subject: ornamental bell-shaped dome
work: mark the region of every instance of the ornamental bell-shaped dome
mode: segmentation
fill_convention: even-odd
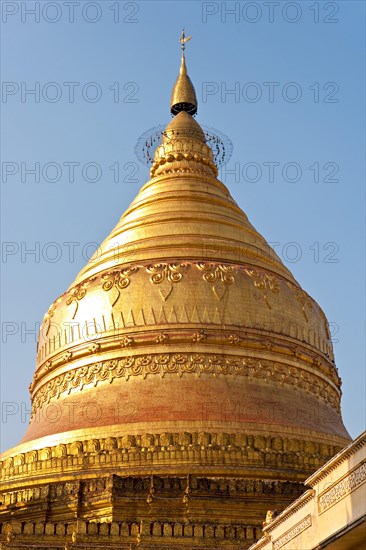
[[[95,255],[80,272],[67,291],[51,304],[40,329],[36,369],[30,387],[33,413],[28,430],[20,445],[3,456],[77,443],[82,452],[92,452],[95,446],[108,454],[110,448],[148,450],[150,459],[133,462],[132,472],[151,472],[153,463],[159,472],[189,474],[195,467],[207,475],[225,475],[230,471],[242,475],[261,475],[303,479],[319,464],[311,464],[314,456],[326,459],[350,440],[343,425],[340,411],[341,383],[335,367],[328,322],[321,308],[300,286],[263,237],[255,229],[219,178],[213,153],[199,124],[191,116],[197,112],[196,92],[188,75],[183,52],[181,69],[172,93],[171,110],[174,117],[163,133],[151,167],[151,176]],[[290,451],[295,453],[291,467],[276,456]],[[262,462],[262,452],[275,466]],[[221,454],[213,460],[214,448]]]

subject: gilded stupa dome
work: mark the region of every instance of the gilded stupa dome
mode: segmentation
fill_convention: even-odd
[[[115,227],[66,292],[51,305],[43,320],[38,341],[36,370],[31,384],[32,416],[28,430],[16,452],[28,452],[59,444],[68,445],[80,444],[85,451],[93,448],[94,442],[109,439],[113,448],[163,449],[170,450],[169,460],[153,455],[159,471],[189,473],[192,467],[217,474],[225,472],[224,463],[229,461],[231,469],[240,473],[260,466],[248,465],[241,454],[251,441],[257,452],[280,452],[301,450],[304,456],[329,456],[350,440],[341,420],[340,404],[341,392],[327,320],[319,305],[304,291],[267,242],[256,230],[219,179],[213,153],[200,126],[192,116],[196,111],[197,102],[193,86],[188,76],[183,55],[181,71],[172,93],[172,113],[176,115],[168,125],[155,152],[151,176]],[[223,461],[213,461],[207,452],[216,447],[222,450]],[[300,478],[307,474],[313,457],[298,465]],[[151,470],[151,463],[147,460],[133,466],[135,472]],[[171,450],[197,448],[195,455]],[[278,462],[268,475],[282,471]]]

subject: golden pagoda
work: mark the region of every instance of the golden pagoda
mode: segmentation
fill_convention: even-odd
[[[1,456],[0,546],[4,549],[110,549],[246,549],[262,536],[261,528],[269,510],[280,512],[306,490],[304,480],[351,441],[340,416],[341,382],[335,366],[328,322],[321,308],[300,286],[262,236],[255,229],[219,178],[214,155],[199,124],[193,117],[197,110],[196,94],[186,68],[184,48],[187,38],[182,34],[182,66],[171,96],[172,120],[165,129],[151,165],[151,176],[111,233],[65,293],[55,300],[44,317],[39,336],[35,374],[31,383],[32,415],[28,429],[21,443]]]

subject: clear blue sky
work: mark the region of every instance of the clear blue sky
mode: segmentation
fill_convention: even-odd
[[[234,144],[234,154],[221,177],[250,220],[269,242],[278,243],[276,250],[304,289],[320,303],[333,327],[336,362],[343,380],[342,416],[353,437],[364,429],[365,356],[364,237],[365,26],[365,3],[361,1],[315,2],[236,2],[128,2],[79,0],[79,5],[39,1],[39,14],[28,13],[38,2],[2,2],[2,226],[2,324],[3,334],[1,376],[2,400],[26,411],[29,407],[28,388],[35,366],[35,335],[25,333],[41,321],[51,302],[67,288],[96,246],[109,233],[149,175],[136,159],[133,149],[138,138],[146,129],[169,122],[169,95],[180,65],[179,36],[183,25],[193,38],[187,46],[187,65],[199,99],[198,121],[225,133]],[[16,444],[25,432],[27,415],[19,412],[1,421],[1,443],[3,450]],[[39,163],[39,182],[26,170]],[[76,242],[74,258],[70,257],[68,242]],[[17,333],[7,337],[10,325]],[[37,254],[24,254],[34,248]],[[37,95],[26,93],[33,88]]]

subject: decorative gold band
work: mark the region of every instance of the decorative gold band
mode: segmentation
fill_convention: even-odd
[[[219,471],[221,467],[237,470],[238,468],[247,475],[249,470],[254,466],[257,471],[260,466],[271,470],[296,469],[304,478],[339,451],[341,447],[296,439],[240,433],[183,432],[179,433],[164,432],[159,434],[126,435],[119,437],[97,438],[77,441],[25,452],[7,458],[0,462],[0,480],[12,483],[31,475],[52,475],[57,471],[62,471],[65,476],[80,469],[81,464],[87,478],[88,472],[102,467],[104,470],[128,467],[132,470],[145,471],[158,464],[167,466],[171,470],[179,465],[188,469],[194,465]]]
[[[54,378],[40,388],[34,395],[32,405],[33,415],[42,407],[54,398],[59,398],[61,394],[68,393],[74,390],[80,390],[88,386],[95,386],[102,382],[112,382],[118,378],[122,378],[128,381],[130,377],[140,376],[145,378],[149,375],[159,375],[163,377],[169,374],[175,374],[180,376],[192,374],[198,377],[202,375],[209,375],[216,377],[222,375],[235,377],[246,377],[250,379],[261,379],[267,382],[290,385],[316,396],[331,406],[338,412],[340,408],[340,393],[321,377],[299,368],[292,368],[287,365],[277,362],[226,355],[191,354],[185,353],[158,354],[130,356],[122,358],[102,361],[70,370]]]

